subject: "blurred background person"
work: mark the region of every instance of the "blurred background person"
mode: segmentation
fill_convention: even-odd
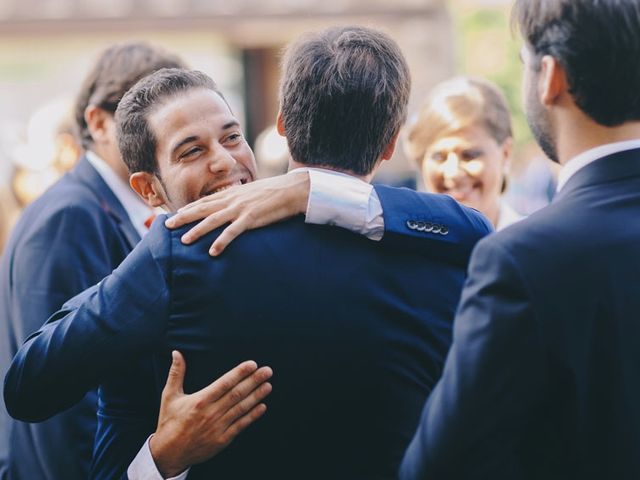
[[[2,186],[0,186],[0,254],[1,254],[8,238],[18,210],[14,196],[10,189]]]
[[[70,97],[65,96],[51,100],[40,106],[30,117],[24,132],[24,137],[17,140],[10,153],[12,174],[10,178],[10,185],[21,210],[41,195],[56,181],[76,164],[81,154],[81,147],[74,134],[74,126],[72,108],[73,101]]]
[[[506,98],[496,85],[484,79],[461,76],[440,83],[433,90],[422,107],[416,120],[409,124],[406,140],[406,152],[418,165],[426,188],[431,192],[448,194],[458,201],[483,213],[498,230],[524,218],[504,200],[513,148],[513,134],[511,118]]]
[[[277,132],[276,125],[270,125],[258,135],[255,142],[254,153],[258,167],[258,174],[260,178],[270,177],[283,174],[287,172],[291,157],[286,139]]]

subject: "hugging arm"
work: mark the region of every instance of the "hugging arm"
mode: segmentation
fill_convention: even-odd
[[[374,188],[383,209],[385,234],[381,242],[404,249],[412,249],[438,261],[444,261],[466,267],[473,249],[478,241],[494,230],[491,224],[481,213],[463,205],[446,195],[417,192],[409,189],[378,185]]]
[[[42,421],[76,403],[87,391],[129,367],[132,361],[149,356],[165,346],[166,330],[169,309],[168,272],[169,244],[165,235],[152,235],[153,230],[116,270],[99,284],[73,298],[21,347],[13,361],[5,380],[5,400],[9,413],[17,419],[32,422]],[[173,352],[173,363],[162,397],[157,429],[152,441],[143,447],[150,448],[153,459],[161,474],[172,474],[211,457],[227,446],[240,432],[264,413],[266,407],[261,402],[271,389],[271,385],[266,382],[271,375],[269,367],[257,368],[256,362],[245,362],[200,391],[187,395],[181,389],[186,366],[180,353]],[[159,222],[154,229],[163,229]]]
[[[258,368],[255,362],[250,361],[242,363],[200,391],[190,394],[185,394],[183,387],[186,366],[183,356],[175,350],[172,354],[172,363],[162,395],[162,400],[156,433],[149,440],[148,447],[157,470],[164,478],[178,475],[191,466],[207,460],[221,451],[242,431],[265,413],[266,407],[262,400],[271,392],[271,384],[266,382],[272,375],[271,369],[267,367]],[[135,480],[131,470],[137,468],[132,464],[129,470],[129,480]]]
[[[347,180],[333,173],[315,170],[297,172],[295,170],[286,175],[266,179],[222,191],[187,206],[167,221],[167,226],[172,229],[204,218],[182,237],[185,243],[191,243],[206,233],[225,224],[230,223],[212,245],[210,253],[216,256],[236,237],[246,230],[256,228],[304,213],[307,223],[331,224],[342,227],[376,240],[382,238],[388,242],[423,250],[429,255],[465,265],[476,242],[492,230],[490,223],[479,212],[459,204],[446,195],[420,193],[407,189],[379,186],[374,188],[355,178]],[[432,227],[420,230],[407,228],[410,221],[420,221]],[[406,216],[405,212],[415,211],[416,206],[424,213],[419,219]],[[444,228],[434,229],[434,224]]]
[[[74,297],[39,330],[30,336],[16,354],[5,379],[4,395],[7,409],[11,415],[20,420],[34,422],[42,421],[72,406],[106,377],[126,368],[130,361],[149,353],[164,341],[168,302],[164,268],[153,256],[147,242],[143,241],[114,272],[97,285]]]

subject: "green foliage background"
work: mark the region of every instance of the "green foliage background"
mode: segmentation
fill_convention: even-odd
[[[521,42],[516,32],[511,32],[510,19],[510,2],[489,6],[477,5],[484,2],[465,0],[449,0],[449,8],[454,23],[457,45],[457,69],[459,73],[484,77],[494,82],[503,89],[510,105],[513,117],[515,139],[518,151],[533,140],[523,112],[522,103],[522,67],[519,57]]]

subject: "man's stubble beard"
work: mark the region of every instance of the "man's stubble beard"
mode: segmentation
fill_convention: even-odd
[[[556,140],[551,127],[551,121],[548,113],[537,97],[535,88],[530,87],[527,93],[525,109],[525,113],[528,124],[536,141],[546,156],[555,163],[559,163]]]

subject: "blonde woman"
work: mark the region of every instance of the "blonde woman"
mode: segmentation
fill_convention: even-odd
[[[483,213],[492,223],[497,231],[523,218],[504,201],[502,195],[506,189],[508,169],[512,154],[513,138],[510,113],[504,95],[494,84],[482,79],[470,77],[456,77],[437,85],[427,99],[414,123],[409,125],[406,140],[406,150],[420,168],[425,185],[429,191],[448,194],[458,201]]]

